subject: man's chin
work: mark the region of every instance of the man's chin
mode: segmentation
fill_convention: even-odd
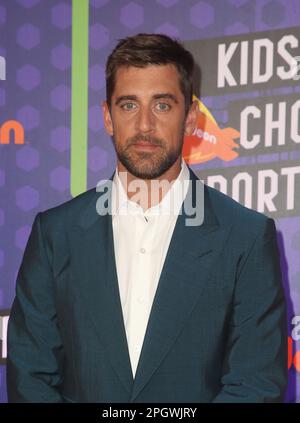
[[[159,171],[161,170],[150,170],[131,168],[126,168],[128,172],[138,179],[142,179],[149,180],[158,178],[164,174],[165,172],[165,170]]]
[[[162,158],[155,155],[156,154],[146,153],[136,155],[134,154],[129,157],[118,155],[119,160],[127,171],[136,178],[148,180],[155,179],[159,178],[165,174],[173,165],[176,162],[177,158],[171,157],[167,158],[166,156],[163,161]]]

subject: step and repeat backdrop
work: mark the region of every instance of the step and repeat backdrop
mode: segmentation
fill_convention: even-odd
[[[102,127],[101,103],[105,98],[104,70],[107,57],[119,39],[140,32],[164,33],[180,39],[193,54],[197,63],[194,94],[200,109],[198,126],[193,135],[185,139],[183,155],[192,168],[207,184],[220,190],[246,206],[262,212],[276,220],[284,283],[288,306],[288,355],[289,383],[285,402],[300,402],[300,4],[298,0],[89,0],[0,0],[0,402],[7,402],[5,369],[7,324],[14,295],[16,276],[35,215],[39,211],[55,206],[96,185],[99,180],[110,177],[115,167],[114,146]]]

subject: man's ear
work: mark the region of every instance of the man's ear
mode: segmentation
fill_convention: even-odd
[[[102,104],[103,115],[104,123],[105,128],[107,132],[110,136],[113,136],[113,125],[110,112],[109,107],[106,101],[103,101]]]
[[[188,112],[185,123],[185,135],[189,136],[190,135],[193,133],[197,125],[198,115],[199,117],[199,111],[198,102],[195,100],[194,100],[191,105]]]

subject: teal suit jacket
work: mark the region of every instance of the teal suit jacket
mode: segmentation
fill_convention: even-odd
[[[34,223],[17,279],[16,294],[8,326],[8,350],[7,377],[8,397],[11,402],[134,402],[138,403],[183,402],[273,402],[282,401],[287,381],[287,349],[286,308],[282,285],[275,226],[273,221],[263,215],[245,208],[212,188],[205,187],[204,206],[204,223],[200,226],[185,226],[185,211],[178,217],[153,303],[135,378],[132,374],[116,274],[111,215],[100,216],[96,211],[96,204],[99,194],[93,189],[60,206],[38,214]],[[193,193],[197,178],[190,169],[191,187]]]

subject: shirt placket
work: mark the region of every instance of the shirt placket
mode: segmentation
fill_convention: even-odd
[[[132,282],[130,316],[130,339],[129,343],[130,355],[132,358],[132,362],[133,372],[135,372],[142,346],[146,328],[149,315],[149,305],[147,293],[149,284],[152,278],[150,262],[148,237],[149,229],[149,222],[147,222],[142,214],[139,214],[136,218],[136,224],[135,267],[135,271],[132,275]]]

